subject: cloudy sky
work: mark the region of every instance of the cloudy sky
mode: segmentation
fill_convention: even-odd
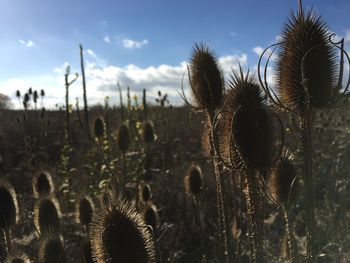
[[[138,94],[145,87],[150,95],[154,95],[159,90],[168,93],[173,104],[182,104],[177,94],[193,44],[199,42],[207,43],[216,53],[226,74],[238,67],[238,62],[254,71],[261,50],[276,41],[291,9],[296,10],[298,0],[246,0],[242,1],[232,0],[173,1],[167,0],[129,0],[125,1],[115,0],[0,0],[0,92],[14,98],[17,89],[24,93],[30,86],[37,90],[45,89],[47,96],[44,103],[48,107],[52,107],[57,103],[62,105],[64,101],[64,69],[69,63],[73,73],[80,72],[78,43],[82,43],[85,51],[88,96],[90,104],[103,103],[105,96],[109,96],[112,102],[117,102],[118,95],[117,82],[124,88],[129,85],[134,93]],[[313,7],[322,15],[329,26],[329,30],[346,39],[347,49],[350,49],[350,22],[349,18],[350,0],[304,0],[304,7]],[[82,93],[80,77],[70,88],[72,104]],[[16,99],[14,105],[19,106]]]

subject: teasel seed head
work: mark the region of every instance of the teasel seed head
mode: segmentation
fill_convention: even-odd
[[[298,184],[296,168],[293,163],[293,155],[288,150],[284,150],[284,152],[276,166],[272,168],[269,181],[269,187],[272,197],[278,202],[286,206],[297,199]]]
[[[216,108],[220,107],[222,101],[224,86],[224,81],[222,71],[218,63],[216,56],[213,51],[211,51],[207,45],[203,44],[196,44],[193,49],[193,51],[190,60],[189,73],[191,89],[197,103],[197,107],[203,110],[207,110],[209,112],[214,112]]]
[[[156,262],[155,249],[155,243],[151,232],[148,227],[144,222],[141,215],[137,213],[131,203],[119,197],[115,202],[98,210],[91,224],[91,239],[94,261],[98,263],[130,262],[151,263]]]
[[[95,208],[94,204],[91,198],[87,196],[86,196],[82,198],[76,203],[76,221],[81,224],[87,226],[91,223]]]
[[[150,121],[145,121],[143,124],[142,128],[142,132],[143,140],[148,144],[152,143],[155,139],[155,137],[153,125]]]
[[[153,230],[156,230],[158,225],[159,225],[159,216],[157,208],[153,203],[148,203],[143,211],[142,215],[144,220],[147,225],[151,226]]]
[[[61,213],[59,204],[57,199],[52,196],[46,196],[42,197],[35,202],[34,211],[34,222],[38,232],[42,235],[49,233],[58,233],[60,229],[60,223]]]
[[[142,202],[146,202],[150,200],[152,197],[152,193],[150,185],[146,183],[142,183],[139,190],[139,195],[140,199]]]
[[[128,126],[124,124],[120,126],[118,130],[117,140],[118,146],[120,150],[122,153],[126,153],[128,150],[131,142],[131,138]]]
[[[223,157],[237,167],[241,166],[243,161],[248,168],[261,169],[269,166],[273,158],[273,123],[267,108],[266,103],[259,86],[252,75],[248,71],[245,76],[241,67],[239,72],[234,72],[229,83],[230,88],[227,93],[222,115],[218,127],[220,145],[220,151]]]
[[[41,263],[65,263],[66,261],[66,256],[64,246],[61,237],[57,235],[52,234],[44,238],[41,242],[39,247],[38,262]]]
[[[192,164],[189,168],[186,175],[184,180],[185,188],[187,192],[193,194],[194,196],[198,196],[202,190],[203,184],[203,178],[201,169],[198,165],[194,164]]]
[[[94,123],[94,134],[97,139],[100,140],[103,138],[105,131],[105,125],[102,119],[101,118],[97,118]]]
[[[279,52],[277,59],[277,64],[278,90],[281,96],[282,100],[288,107],[292,106],[302,113],[305,109],[306,103],[306,94],[302,82],[302,61],[304,57],[304,68],[306,75],[308,90],[310,97],[310,106],[317,108],[323,107],[330,102],[333,91],[332,89],[335,85],[335,73],[336,67],[334,50],[329,40],[330,34],[325,23],[313,10],[305,12],[301,8],[297,14],[291,11],[291,16],[284,26]]]
[[[42,171],[37,174],[37,175],[33,177],[32,181],[32,185],[35,198],[39,198],[39,197],[52,194],[54,191],[54,186],[51,174],[49,172],[45,171]]]
[[[19,212],[16,192],[15,191],[12,185],[8,182],[4,180],[0,180],[0,229],[7,230],[8,230],[17,223],[19,216]]]

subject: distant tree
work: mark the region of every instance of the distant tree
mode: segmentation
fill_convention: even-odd
[[[9,109],[13,108],[13,104],[9,96],[0,93],[0,109]]]

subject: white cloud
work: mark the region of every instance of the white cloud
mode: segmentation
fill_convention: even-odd
[[[153,103],[159,89],[163,94],[167,93],[170,100],[173,105],[182,105],[183,101],[178,94],[181,88],[182,79],[184,78],[183,82],[186,95],[190,98],[189,84],[186,72],[187,68],[185,61],[176,65],[171,65],[163,64],[156,66],[142,67],[132,64],[121,67],[100,63],[95,59],[95,63],[86,61],[87,96],[88,94],[89,105],[93,105],[97,103],[103,103],[105,97],[109,95],[111,104],[118,104],[119,96],[117,84],[119,83],[123,90],[130,86],[132,95],[136,95],[141,98],[143,89],[147,90],[148,101]],[[10,96],[13,100],[16,107],[20,107],[14,92],[18,89],[23,93],[30,86],[37,90],[44,89],[47,95],[44,101],[46,107],[54,108],[56,103],[60,105],[64,104],[65,89],[64,84],[64,75],[67,64],[67,62],[62,65],[54,69],[52,73],[48,75],[38,76],[33,76],[29,78],[19,78],[6,80],[0,83],[0,92]],[[247,54],[236,54],[219,57],[218,60],[223,70],[226,77],[234,70],[238,70],[238,65],[247,66]],[[81,77],[70,87],[70,103],[74,104],[77,97],[82,102],[82,90]],[[72,68],[72,77],[77,70]]]
[[[232,31],[228,34],[231,36],[236,37],[238,34],[236,32],[232,32]]]
[[[109,36],[105,36],[103,39],[103,41],[109,44],[111,41],[110,37]]]
[[[131,49],[140,48],[148,44],[150,42],[146,39],[145,39],[141,41],[137,41],[130,39],[123,39],[122,42],[122,46],[128,49]]]
[[[257,46],[252,49],[252,50],[256,55],[260,57],[264,51],[266,49],[260,46]],[[264,58],[266,59],[270,56],[272,51],[273,51],[273,48],[269,48],[264,54]],[[274,53],[270,58],[270,60],[275,60],[276,58],[276,52],[274,52]]]
[[[88,55],[89,55],[94,58],[98,57],[97,56],[96,53],[92,50],[91,49],[87,49],[87,51],[86,51]]]
[[[19,43],[25,46],[26,47],[31,48],[36,46],[36,44],[31,40],[25,41],[21,39],[20,38]]]
[[[53,71],[54,73],[63,75],[64,74],[65,74],[67,66],[69,66],[69,63],[68,62],[64,62],[62,66],[54,68]]]
[[[344,40],[346,44],[350,44],[350,29],[347,29],[345,32]]]

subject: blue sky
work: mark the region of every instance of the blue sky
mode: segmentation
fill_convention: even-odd
[[[181,83],[181,76],[185,69],[185,62],[189,58],[193,44],[197,42],[205,42],[215,51],[226,73],[235,68],[240,63],[253,69],[256,67],[259,50],[274,42],[291,10],[297,8],[297,0],[269,0],[265,1],[253,0],[238,1],[234,0],[199,1],[135,0],[122,1],[114,0],[30,0],[1,0],[0,19],[0,92],[13,97],[17,88],[24,92],[30,85],[35,89],[44,88],[48,95],[46,101],[47,107],[58,103],[63,104],[64,93],[63,78],[65,64],[70,64],[73,72],[80,73],[78,43],[84,44],[88,82],[88,95],[91,103],[103,102],[103,98],[107,95],[111,97],[112,102],[116,101],[117,95],[116,83],[120,83],[123,88],[129,85],[137,95],[145,87],[152,96],[159,88],[169,93],[174,103],[179,103],[177,92]],[[348,47],[350,43],[350,22],[348,14],[350,10],[350,1],[346,0],[329,1],[323,0],[304,0],[304,7],[313,7],[322,15],[332,31],[346,38]],[[71,100],[81,96],[81,85],[79,80],[71,88]]]

